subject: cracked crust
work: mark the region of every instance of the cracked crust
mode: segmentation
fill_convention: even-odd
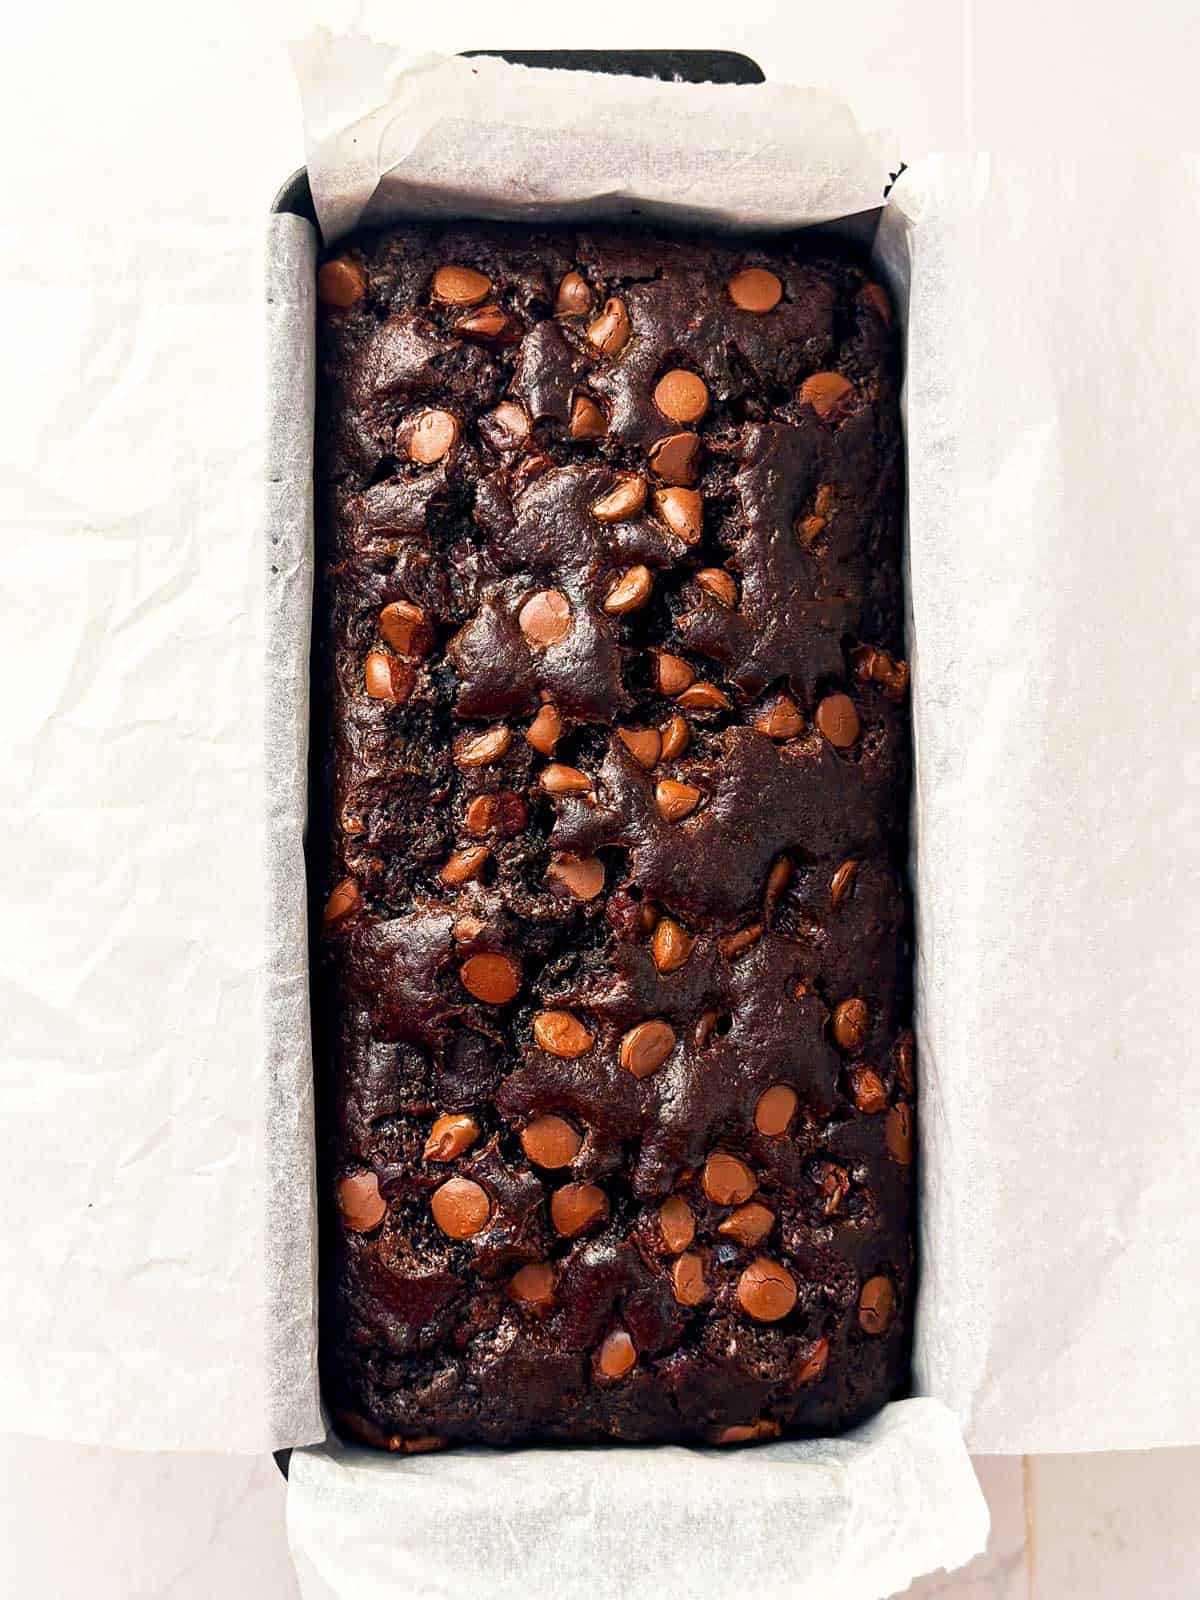
[[[885,300],[856,261],[802,240],[699,241],[606,231],[539,231],[468,224],[358,235],[321,272],[312,888],[325,917],[314,935],[322,1203],[321,1367],[328,1405],[346,1431],[382,1448],[425,1450],[444,1440],[747,1440],[842,1429],[874,1411],[906,1382],[913,1277],[910,914],[904,874],[909,753],[899,563],[902,488],[896,357]],[[750,265],[778,279],[779,300],[760,313],[734,303],[729,279]],[[451,1113],[453,1138],[429,1135]]]

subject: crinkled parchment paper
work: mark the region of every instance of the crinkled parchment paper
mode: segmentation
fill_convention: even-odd
[[[833,1592],[867,1600],[903,1587],[918,1573],[967,1561],[986,1540],[987,1515],[953,1416],[936,1400],[892,1404],[868,1426],[839,1441],[781,1442],[739,1454],[709,1450],[604,1448],[520,1452],[458,1451],[442,1456],[383,1460],[333,1444],[294,1455],[289,1493],[289,1532],[306,1600],[406,1592],[429,1597],[455,1594],[463,1581],[498,1600],[542,1582],[565,1597],[614,1592],[633,1597],[692,1595],[823,1596]],[[651,214],[690,224],[788,227],[843,218],[879,205],[887,167],[830,96],[794,90],[673,85],[509,67],[496,62],[425,61],[393,78],[384,55],[358,41],[328,41],[301,64],[310,129],[309,172],[319,215],[329,233],[402,214],[476,214],[518,217]]]

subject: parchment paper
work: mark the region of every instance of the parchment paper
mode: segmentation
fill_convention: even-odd
[[[881,217],[875,252],[906,310],[911,638],[916,766],[914,822],[918,928],[922,1278],[917,1310],[918,1389],[953,1405],[973,1450],[1022,1452],[1132,1448],[1200,1442],[1200,1196],[1188,1088],[1196,1054],[1189,1007],[1200,986],[1199,672],[1200,560],[1193,524],[1200,499],[1200,289],[1200,161],[1196,157],[1057,154],[925,158],[901,176]],[[348,128],[321,121],[308,151],[313,189],[335,224],[372,207],[369,188],[417,206],[425,167],[471,173],[475,212],[522,215],[545,138],[612,92],[605,80],[476,62],[422,63],[387,105],[383,58],[329,44]],[[675,204],[676,221],[747,214],[770,226],[862,209],[872,150],[889,141],[844,142],[850,123],[804,95],[772,90],[769,138],[755,139],[754,86],[734,90],[745,116],[694,212]],[[729,89],[618,81],[629,117],[646,89],[637,136],[594,126],[570,170],[551,163],[540,192],[559,206],[580,194],[686,196],[692,160],[713,141]],[[649,174],[627,162],[654,132]],[[839,169],[846,189],[804,179]],[[688,107],[656,120],[665,94]],[[301,70],[308,110],[315,56]],[[793,149],[796,181],[777,179]],[[413,103],[420,137],[405,135]]]
[[[354,228],[411,213],[529,219],[626,216],[631,210],[701,226],[778,227],[850,216],[877,207],[889,168],[899,165],[889,136],[862,134],[844,101],[820,90],[773,85],[687,85],[603,74],[571,74],[509,65],[496,59],[429,56],[413,61],[360,35],[334,38],[323,31],[292,49],[303,99],[307,162],[317,215],[327,242]]]
[[[469,1592],[493,1600],[526,1600],[531,1593],[581,1600],[610,1595],[626,1600],[831,1600],[875,1600],[906,1588],[915,1574],[960,1565],[984,1547],[988,1516],[951,1413],[933,1401],[896,1403],[855,1433],[833,1441],[785,1442],[737,1452],[670,1447],[456,1452],[451,1456],[397,1459],[333,1444],[293,1455],[288,1496],[289,1539],[304,1600],[392,1600],[396,1595],[454,1600]]]
[[[309,646],[313,576],[313,433],[315,390],[315,232],[303,219],[286,215],[271,218],[266,265],[268,316],[268,403],[266,479],[266,636],[265,757],[268,799],[266,811],[266,946],[263,997],[263,1047],[267,1097],[268,1170],[266,1267],[273,1313],[268,1324],[268,1426],[274,1448],[322,1438],[317,1375],[315,1149],[304,854],[309,710]]]
[[[879,238],[889,262],[913,252],[913,335],[908,354],[921,937],[923,1264],[917,1350],[920,1387],[952,1404],[975,1450],[1095,1449],[1200,1442],[1195,1342],[1200,1272],[1191,1108],[1198,923],[1196,543],[1200,206],[1195,158],[1088,159],[1059,152],[1053,158],[922,162],[894,190]],[[9,899],[0,966],[5,1015],[0,1281],[13,1286],[0,1323],[0,1415],[10,1431],[133,1448],[260,1450],[321,1437],[312,1363],[311,1255],[283,1249],[286,1228],[306,1229],[311,1149],[304,1136],[307,1047],[294,988],[294,1053],[265,1041],[268,1007],[285,1008],[297,961],[270,961],[265,929],[270,806],[294,831],[275,845],[296,863],[295,771],[267,796],[265,731],[262,270],[244,226],[15,224],[3,231],[10,353],[23,378],[5,413],[0,602],[10,669],[0,862]],[[308,403],[301,345],[269,373],[295,400],[284,426],[301,427]],[[294,1264],[290,1362],[279,1362],[280,1258]],[[303,463],[293,452],[287,525],[304,540]],[[726,179],[754,180],[753,150]],[[293,1218],[268,1196],[282,1175]],[[275,265],[304,256],[295,231]]]
[[[917,1316],[916,1382],[957,1410],[974,1451],[1031,1453],[1195,1445],[1200,1438],[1200,1148],[1192,1109],[1200,967],[1200,561],[1196,531],[1200,492],[1200,159],[1044,154],[1036,158],[946,158],[924,161],[902,176],[881,223],[879,250],[899,267],[911,256],[906,388],[916,764],[922,1277]]]
[[[360,1600],[403,1591],[426,1600],[470,1588],[504,1600],[541,1583],[566,1597],[615,1593],[639,1600],[675,1595],[842,1596],[876,1600],[933,1568],[958,1566],[984,1547],[988,1516],[953,1415],[935,1400],[890,1404],[873,1423],[840,1441],[782,1442],[739,1455],[705,1450],[611,1448],[504,1453],[481,1451],[400,1460],[333,1445],[293,1455],[289,1493],[289,1535],[306,1600]],[[550,73],[489,62],[423,62],[390,84],[379,54],[359,41],[326,41],[302,71],[307,110],[323,132],[309,147],[309,174],[318,209],[330,232],[404,211],[533,216],[658,211],[693,224],[746,220],[774,228],[847,217],[878,204],[887,172],[856,133],[848,112],[825,96],[775,89],[738,91],[736,117],[726,89]],[[350,125],[339,138],[324,109],[331,83]],[[372,111],[372,96],[395,96]]]
[[[0,766],[0,868],[6,911],[0,945],[3,1050],[0,1054],[0,1285],[0,1427],[10,1432],[124,1448],[256,1451],[322,1434],[309,1371],[307,1384],[272,1360],[284,1273],[299,1288],[286,1317],[306,1326],[307,1244],[286,1264],[272,1255],[305,1179],[272,1168],[261,997],[267,963],[263,870],[267,811],[263,618],[266,353],[261,225],[185,223],[39,224],[23,218],[0,229],[3,288],[13,311],[4,341],[12,374],[0,430],[0,632],[4,645],[5,758]]]

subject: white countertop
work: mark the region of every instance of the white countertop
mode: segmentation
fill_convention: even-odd
[[[1157,0],[1133,10],[1107,0],[1061,0],[1053,8],[1027,0],[922,0],[920,7],[870,0],[844,6],[764,3],[742,10],[704,0],[645,5],[642,0],[609,0],[601,13],[530,0],[507,16],[472,0],[451,9],[361,5],[357,16],[386,37],[402,15],[411,49],[694,46],[745,49],[776,79],[839,86],[849,65],[861,121],[901,128],[910,152],[1016,139],[1051,145],[1069,128],[1101,149],[1123,140],[1144,146],[1194,146],[1192,74],[1200,43],[1194,8]],[[55,6],[22,8],[9,24],[0,136],[22,159],[6,166],[7,221],[79,215],[118,222],[192,218],[246,223],[264,211],[279,183],[302,162],[298,110],[284,43],[316,20],[349,19],[352,7],[215,0],[191,9],[120,0],[103,7],[67,0]],[[283,1483],[270,1459],[127,1453],[0,1437],[0,1593],[97,1600],[295,1597],[283,1525]],[[984,1458],[978,1467],[994,1513],[991,1549],[962,1574],[917,1585],[915,1594],[1033,1600],[1106,1600],[1135,1591],[1156,1600],[1183,1600],[1196,1592],[1200,1534],[1192,1509],[1200,1449],[1111,1456]]]
[[[15,1597],[35,1594],[70,1600],[299,1600],[284,1533],[284,1484],[272,1460],[189,1454],[157,1455],[80,1448],[0,1437],[0,1593]],[[1195,1600],[1200,1541],[1193,1505],[1200,1468],[1200,1448],[1117,1455],[977,1459],[977,1469],[992,1511],[992,1536],[988,1552],[959,1573],[921,1579],[908,1593],[922,1600],[1125,1600],[1132,1593],[1146,1600]]]

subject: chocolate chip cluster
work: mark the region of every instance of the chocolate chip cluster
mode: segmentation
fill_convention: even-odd
[[[349,1433],[391,1449],[427,1449],[446,1439],[688,1439],[732,1443],[849,1426],[904,1384],[910,1307],[914,1073],[905,880],[908,735],[899,560],[902,475],[894,342],[888,298],[855,262],[795,239],[766,244],[459,226],[361,235],[321,265],[316,746],[322,778],[312,866],[322,905],[316,987],[324,1197],[322,1361],[328,1401]]]

